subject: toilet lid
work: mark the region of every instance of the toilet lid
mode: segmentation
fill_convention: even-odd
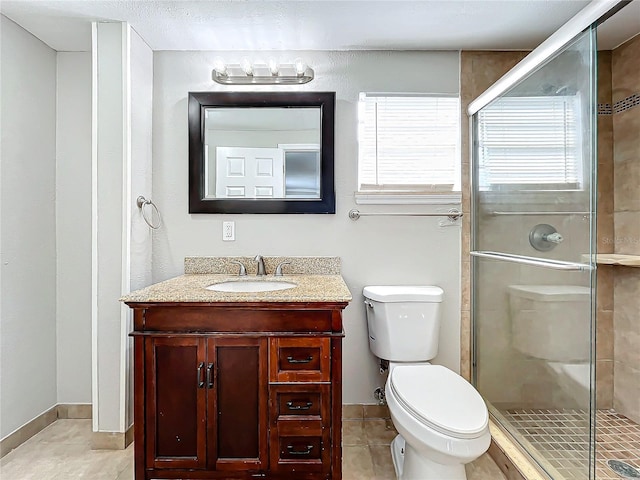
[[[488,411],[483,399],[473,386],[460,376],[447,368],[436,365],[409,365],[395,367],[390,373],[389,382],[390,387],[402,406],[411,414],[436,431],[457,438],[476,438],[488,428]]]

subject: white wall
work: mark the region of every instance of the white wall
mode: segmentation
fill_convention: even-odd
[[[61,404],[91,403],[91,54],[87,52],[58,52],[57,57],[56,204],[57,282],[57,399]]]
[[[10,20],[1,15],[1,119],[1,228],[2,274],[1,299],[0,381],[2,394],[0,412],[0,434],[2,438],[56,404],[56,240],[55,209],[56,55],[54,51]]]
[[[126,127],[125,123],[126,103],[124,52],[126,25],[118,23],[96,23],[94,35],[94,90],[95,122],[93,139],[95,152],[93,168],[95,172],[93,219],[92,247],[94,267],[93,278],[92,334],[94,353],[92,376],[93,382],[93,430],[105,432],[124,432],[125,417],[122,400],[126,386],[123,377],[124,370],[123,345],[126,334],[126,312],[118,301],[122,291],[125,277],[123,266],[126,262],[126,211],[123,207],[123,200],[127,186],[125,176]]]
[[[142,288],[152,283],[152,231],[143,219],[141,210],[137,208],[136,199],[140,194],[148,199],[152,198],[152,134],[153,80],[153,52],[135,31],[129,28],[130,36],[130,52],[128,60],[130,77],[130,160],[131,170],[129,204],[131,219],[130,250],[130,290]],[[128,405],[126,426],[133,424],[133,343],[129,338],[127,342],[128,374]],[[133,329],[130,322],[128,332]],[[131,323],[131,312],[129,311],[129,320]]]
[[[220,55],[231,63],[245,55],[251,57],[251,52],[154,52],[153,152],[153,188],[155,200],[163,214],[164,224],[154,237],[153,256],[153,281],[159,281],[181,274],[183,270],[183,258],[188,255],[336,255],[342,257],[344,277],[354,298],[344,315],[346,337],[344,343],[344,403],[374,403],[372,390],[383,383],[374,357],[369,353],[362,287],[369,284],[436,284],[445,289],[444,313],[440,353],[435,361],[459,372],[460,227],[438,227],[439,218],[399,217],[364,217],[355,222],[347,218],[348,211],[356,206],[352,196],[357,186],[357,108],[358,92],[365,91],[457,93],[459,88],[458,52],[284,52],[277,55],[284,61],[301,56],[315,69],[316,77],[310,84],[294,87],[235,87],[236,90],[292,90],[333,91],[337,92],[335,130],[336,215],[188,215],[188,156],[187,95],[189,91],[232,90],[212,82],[211,75],[215,57]],[[236,241],[222,243],[222,219],[236,221]],[[391,211],[426,210],[413,207],[358,206],[363,211]]]
[[[94,24],[93,68],[94,80],[93,101],[95,106],[94,151],[93,166],[96,176],[94,185],[95,205],[93,212],[93,250],[95,269],[93,280],[93,339],[94,347],[93,382],[94,432],[124,432],[133,422],[132,343],[128,335],[132,331],[131,310],[117,300],[123,293],[149,285],[151,281],[151,233],[135,203],[139,194],[151,199],[151,121],[153,77],[153,55],[151,50],[127,23],[101,23]]]

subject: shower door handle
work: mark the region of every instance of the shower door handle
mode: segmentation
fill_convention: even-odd
[[[588,264],[561,261],[559,260],[552,260],[534,257],[516,255],[490,251],[472,251],[469,255],[476,257],[503,261],[513,263],[522,264],[557,270],[572,271],[589,271],[593,268]]]

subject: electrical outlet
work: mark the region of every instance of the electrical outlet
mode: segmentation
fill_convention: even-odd
[[[235,222],[233,221],[224,221],[223,223],[223,227],[222,240],[225,241],[235,241]]]

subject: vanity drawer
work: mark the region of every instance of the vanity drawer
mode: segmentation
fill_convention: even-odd
[[[284,337],[282,338],[272,338],[270,344],[270,382],[330,382],[330,339],[321,337],[293,338]]]
[[[291,420],[317,420],[322,422],[323,426],[328,424],[330,413],[330,385],[326,384],[302,384],[298,385],[270,385],[270,414],[272,425],[276,426],[277,422]]]
[[[300,307],[283,309],[277,309],[246,304],[239,307],[217,306],[156,306],[138,310],[135,320],[135,331],[156,332],[213,332],[217,333],[258,332],[331,332],[332,312],[325,310],[304,310]]]
[[[303,433],[299,434],[280,434],[272,437],[271,458],[271,468],[276,471],[283,472],[326,472],[330,471],[329,440],[328,428],[326,432],[320,432],[316,434],[307,434]]]
[[[322,437],[318,436],[301,436],[297,437],[279,437],[279,459],[284,460],[320,460],[323,446]]]

